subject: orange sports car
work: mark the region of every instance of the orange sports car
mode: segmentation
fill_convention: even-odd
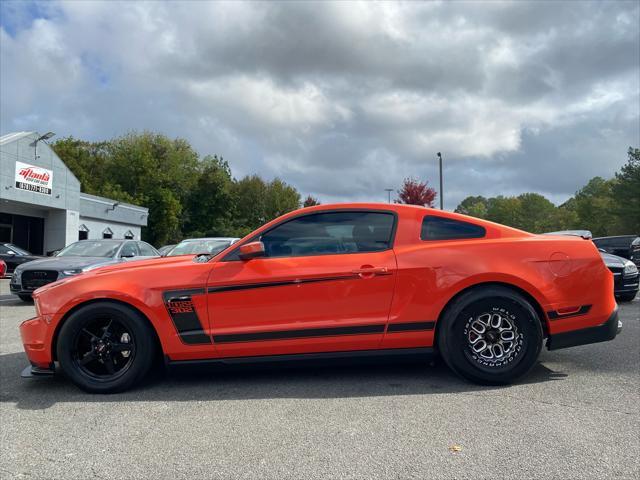
[[[621,327],[613,294],[613,278],[593,243],[578,237],[536,235],[472,217],[414,206],[366,203],[327,205],[301,209],[273,220],[215,256],[187,255],[109,266],[44,286],[34,293],[36,316],[20,325],[23,344],[30,362],[23,375],[51,374],[56,367],[85,391],[105,393],[126,390],[141,380],[159,356],[168,364],[207,362],[238,363],[381,355],[441,355],[452,370],[470,381],[486,384],[506,384],[527,373],[536,362],[544,340],[550,350],[614,339]]]

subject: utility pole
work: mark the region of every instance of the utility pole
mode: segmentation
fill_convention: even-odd
[[[441,152],[437,152],[437,155],[439,159],[439,183],[440,209],[443,210],[444,197],[443,190],[443,180],[442,161],[442,157]]]
[[[391,203],[391,192],[394,190],[392,189],[388,188],[384,190],[388,193],[388,203]]]

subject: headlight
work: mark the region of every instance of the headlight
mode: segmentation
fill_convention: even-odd
[[[21,278],[22,270],[18,267],[15,268],[11,281],[11,283],[18,284],[22,283],[21,282]]]
[[[638,269],[636,265],[632,262],[630,261],[626,261],[624,265],[624,275],[633,275],[638,273]]]
[[[77,275],[84,272],[83,271],[82,269],[69,269],[67,270],[63,270],[62,273],[66,276],[70,276]]]

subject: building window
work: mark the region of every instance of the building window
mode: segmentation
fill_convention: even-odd
[[[88,238],[89,230],[84,223],[79,227],[79,234],[78,239],[81,240],[87,240]]]
[[[107,227],[102,233],[103,235],[103,239],[109,239],[113,238],[113,233],[111,229]]]
[[[130,231],[132,230],[128,230],[124,235],[124,238],[129,240],[134,239],[134,234]]]

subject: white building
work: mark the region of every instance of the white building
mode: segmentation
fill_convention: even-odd
[[[42,136],[35,132],[18,132],[0,136],[0,242],[11,242],[36,254],[50,253],[80,239],[121,238],[140,239],[141,227],[147,225],[148,209],[102,197],[81,193],[80,182],[46,143],[46,135]]]

